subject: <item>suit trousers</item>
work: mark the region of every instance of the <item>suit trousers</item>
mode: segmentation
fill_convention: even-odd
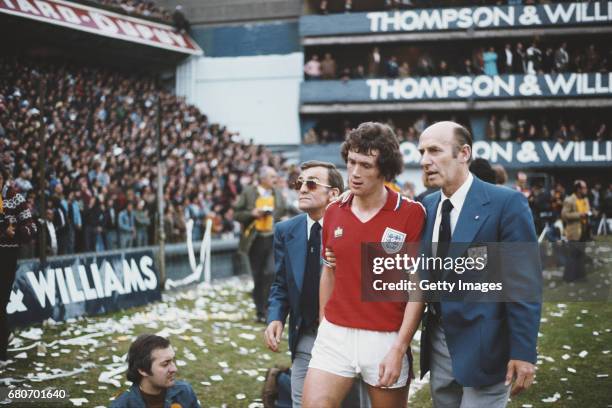
[[[301,408],[302,404],[303,387],[309,364],[311,357],[311,353],[316,337],[316,332],[311,333],[304,333],[300,335],[296,348],[295,358],[294,358],[291,369],[291,384],[293,408]],[[343,408],[367,408],[371,407],[367,391],[367,385],[362,381],[355,381],[349,393],[345,398],[342,405]]]
[[[254,283],[253,298],[256,308],[257,318],[265,318],[266,314],[266,306],[270,287],[272,283],[274,276],[273,247],[273,235],[265,236],[259,235],[255,237],[249,252],[249,258],[252,276]]]
[[[507,406],[511,386],[505,386],[504,382],[482,387],[464,387],[455,380],[452,371],[451,357],[447,345],[444,331],[441,323],[433,321],[430,327],[431,356],[430,367],[430,385],[434,408],[503,408]]]
[[[577,280],[584,279],[586,276],[585,265],[586,259],[585,246],[586,246],[584,242],[576,241],[568,241],[566,244],[566,260],[563,277],[564,281],[569,282],[573,282]]]

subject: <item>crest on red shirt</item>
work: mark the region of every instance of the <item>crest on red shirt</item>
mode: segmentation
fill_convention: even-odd
[[[391,254],[396,253],[400,251],[406,238],[406,234],[388,227],[387,227],[384,232],[381,240],[381,244],[386,253]]]

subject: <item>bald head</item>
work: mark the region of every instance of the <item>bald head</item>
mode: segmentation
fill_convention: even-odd
[[[422,134],[431,133],[435,135],[450,135],[455,139],[457,151],[464,145],[468,145],[471,152],[473,141],[472,136],[468,130],[464,126],[452,121],[442,121],[433,124],[424,130]],[[472,158],[470,154],[470,161]]]
[[[468,130],[459,124],[451,121],[443,121],[434,124],[425,129],[419,138],[419,150],[422,156],[421,161],[421,166],[423,170],[423,182],[428,187],[441,188],[448,198],[466,181],[469,171],[469,164],[472,154],[471,150],[472,138]]]
[[[271,189],[276,186],[278,180],[277,173],[275,169],[269,166],[262,166],[259,171],[259,184],[266,189]]]

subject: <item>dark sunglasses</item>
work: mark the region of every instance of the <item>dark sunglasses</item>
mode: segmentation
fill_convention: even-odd
[[[303,184],[305,183],[307,187],[307,189],[311,191],[316,190],[317,186],[321,186],[329,188],[332,188],[332,186],[320,183],[315,180],[310,179],[308,180],[297,179],[293,184],[293,189],[297,191],[301,190]]]

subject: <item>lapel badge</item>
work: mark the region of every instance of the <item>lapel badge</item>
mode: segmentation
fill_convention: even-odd
[[[334,237],[337,238],[342,237],[343,233],[343,229],[341,227],[337,227],[334,231]]]
[[[476,220],[478,220],[480,218],[479,215],[477,215],[473,218]]]

